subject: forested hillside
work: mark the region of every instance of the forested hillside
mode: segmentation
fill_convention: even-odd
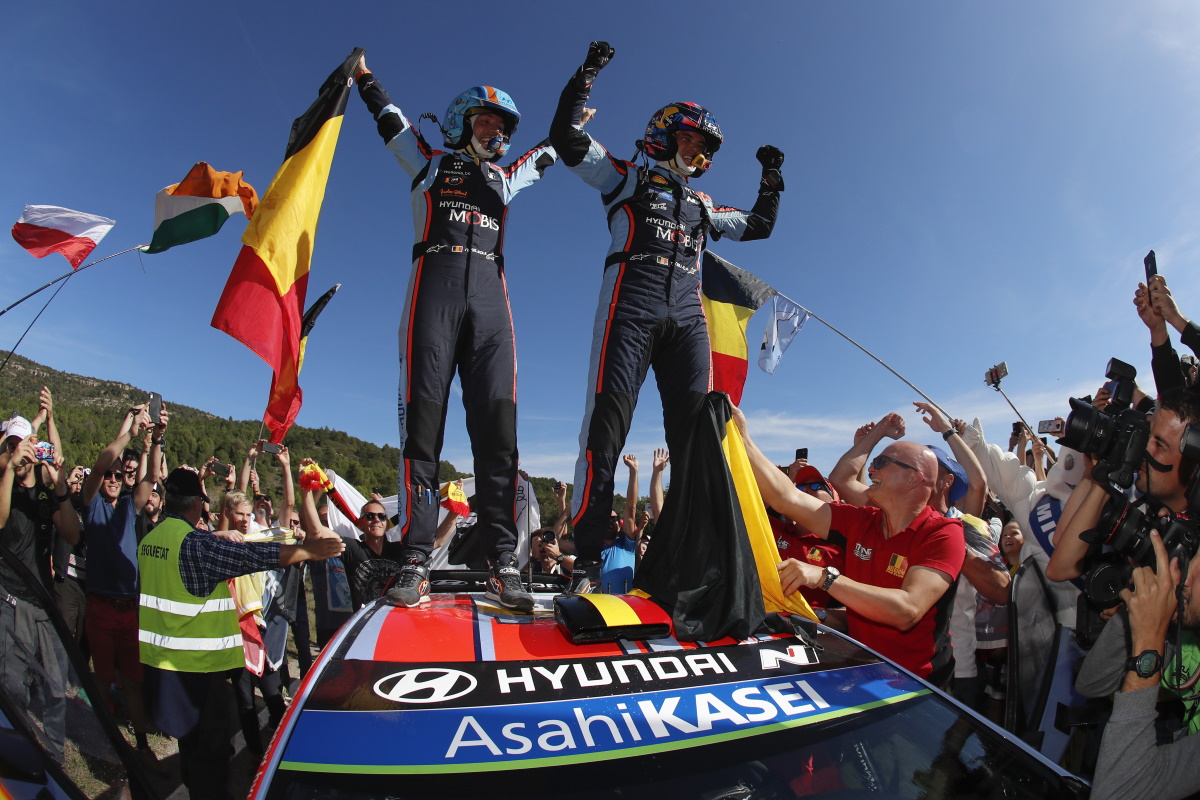
[[[91,466],[99,452],[112,441],[128,408],[147,401],[148,391],[128,384],[61,372],[14,354],[0,377],[0,415],[6,419],[16,412],[31,420],[37,413],[40,387],[49,386],[54,399],[54,409],[67,465]],[[394,494],[400,452],[396,447],[375,445],[334,429],[292,426],[285,441],[295,460],[307,456],[344,477],[365,495],[376,489],[385,495]],[[166,446],[169,467],[185,464],[197,466],[213,455],[241,469],[247,449],[259,435],[260,421],[223,419],[204,411],[172,402],[166,397],[171,417]],[[552,478],[531,478],[546,524],[552,521],[556,510]],[[281,474],[274,457],[259,458],[258,471],[265,491],[277,495],[281,486]],[[459,471],[449,461],[441,461],[439,475],[442,481],[470,475]],[[617,510],[624,508],[624,497],[617,496]],[[0,360],[8,353],[0,350]],[[130,445],[141,448],[141,441]]]

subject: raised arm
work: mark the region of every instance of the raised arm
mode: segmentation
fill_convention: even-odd
[[[866,494],[867,486],[860,478],[860,474],[864,472],[870,454],[878,443],[884,438],[901,439],[905,433],[905,422],[899,414],[893,412],[886,415],[853,444],[851,448],[841,457],[828,477],[841,496],[843,502],[859,506],[865,506],[869,504]]]
[[[625,535],[631,540],[636,542],[640,536],[640,530],[635,528],[636,509],[639,495],[638,462],[636,455],[628,454],[622,458],[629,470],[629,480],[626,495],[626,501],[623,516]]]
[[[659,448],[654,451],[649,497],[652,517],[657,521],[660,516],[664,502],[663,473],[669,461],[669,452],[665,449]]]
[[[101,452],[84,482],[81,499],[85,507],[89,505],[98,492],[105,474],[119,459],[132,438],[138,435],[152,424],[147,408],[148,404],[141,404],[130,409],[124,417],[116,438]]]
[[[0,472],[0,529],[6,525],[11,512],[11,503],[14,484],[17,471],[27,463],[34,463],[36,459],[34,444],[36,437],[32,435],[20,441]]]
[[[140,514],[152,492],[154,484],[164,476],[160,476],[161,456],[169,415],[165,401],[161,406],[160,416],[153,426],[151,434],[151,447],[147,461],[147,472],[135,485],[133,492],[133,507]]]
[[[923,420],[936,433],[940,435],[949,445],[954,457],[964,469],[968,482],[967,492],[957,505],[963,513],[978,516],[982,515],[988,493],[987,477],[981,464],[961,436],[967,425],[961,420],[949,420],[932,404],[924,402],[914,402],[914,406],[924,415]]]
[[[50,478],[48,482],[53,488],[56,506],[51,519],[58,536],[71,546],[78,543],[81,531],[80,519],[71,502],[70,492],[67,481],[67,471],[61,453],[56,449],[52,463],[43,465]]]
[[[1064,581],[1079,577],[1082,573],[1082,563],[1088,552],[1090,545],[1080,538],[1082,533],[1094,528],[1104,506],[1109,500],[1108,492],[1091,478],[1090,471],[1086,471],[1084,476],[1072,492],[1063,510],[1062,517],[1069,517],[1065,525],[1060,523],[1055,534],[1054,550],[1045,569],[1045,575],[1049,580]]]
[[[283,500],[281,510],[279,514],[279,519],[285,521],[289,520],[295,503],[295,488],[290,466],[290,454],[286,446],[281,446],[280,452],[276,455],[282,470],[283,492]]]
[[[736,406],[732,406],[732,412],[734,421],[742,437],[750,463],[754,472],[757,485],[765,503],[809,531],[824,538],[828,537],[831,519],[830,505],[798,490],[788,477],[775,466],[759,449],[749,436],[744,413]]]

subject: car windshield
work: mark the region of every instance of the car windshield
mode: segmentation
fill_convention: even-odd
[[[531,798],[571,796],[575,798],[695,798],[699,800],[768,800],[816,796],[843,798],[874,797],[915,798],[1030,798],[1071,796],[1080,788],[937,695],[927,694],[862,712],[777,732],[669,752],[573,765],[470,774],[382,775],[319,774],[281,769],[276,773],[269,797],[279,800],[356,800],[367,797],[416,798]]]

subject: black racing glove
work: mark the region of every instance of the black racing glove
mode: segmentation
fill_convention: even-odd
[[[590,85],[595,79],[599,71],[611,60],[615,53],[615,49],[606,42],[593,41],[590,45],[586,59],[580,70],[582,76],[586,84]]]
[[[764,145],[757,150],[756,157],[763,168],[760,190],[768,190],[780,192],[784,190],[784,182],[780,172],[785,157],[782,151],[771,145]]]

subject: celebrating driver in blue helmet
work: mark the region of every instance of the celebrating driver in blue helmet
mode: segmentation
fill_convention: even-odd
[[[453,100],[444,116],[444,151],[430,149],[361,60],[356,72],[359,93],[373,116],[385,144],[412,179],[411,194],[416,232],[411,275],[399,330],[400,377],[398,402],[401,456],[398,486],[402,570],[388,594],[389,603],[411,607],[429,601],[428,561],[438,522],[438,471],[450,385],[457,368],[461,382],[467,429],[473,447],[476,492],[472,503],[490,560],[487,597],[507,607],[530,610],[533,600],[520,581],[516,550],[515,499],[517,476],[515,344],[504,274],[503,229],[508,203],[521,190],[535,182],[556,159],[555,151],[543,142],[505,168],[493,163],[504,155],[521,116],[509,95],[488,85],[469,88]]]
[[[744,241],[768,238],[775,223],[783,181],[779,170],[785,157],[775,146],[762,146],[756,156],[764,167],[757,200],[750,212],[718,205],[688,184],[705,173],[724,138],[713,114],[695,103],[675,102],[654,113],[638,146],[648,163],[643,166],[616,158],[582,130],[584,107],[597,74],[614,55],[606,42],[593,42],[583,63],[563,90],[551,127],[550,141],[569,169],[602,194],[611,235],[596,314],[573,500],[574,532],[577,554],[572,580],[573,592],[588,592],[597,584],[601,567],[602,541],[611,514],[614,473],[648,366],[653,366],[662,401],[667,447],[676,450],[691,429],[705,394],[712,389],[710,344],[700,297],[700,256],[709,237]]]

